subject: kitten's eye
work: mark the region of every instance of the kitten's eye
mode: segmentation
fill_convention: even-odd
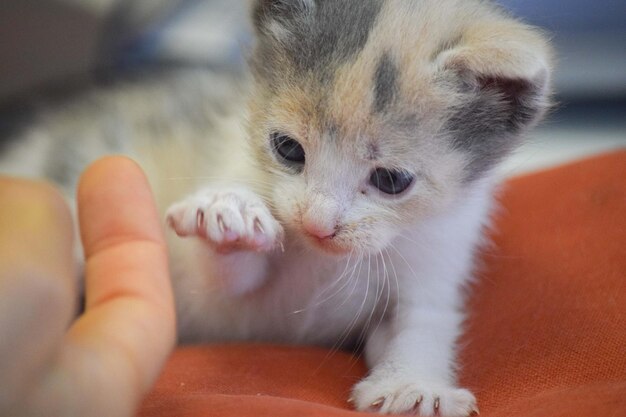
[[[278,155],[283,161],[287,165],[301,169],[305,162],[305,152],[302,146],[297,141],[286,135],[277,133],[273,133],[272,136],[272,146]]]
[[[407,190],[414,181],[414,176],[406,171],[398,170],[392,170],[381,168],[377,168],[372,174],[370,178],[370,183],[384,193],[392,195],[397,195]]]

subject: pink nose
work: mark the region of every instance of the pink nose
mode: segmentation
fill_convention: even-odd
[[[303,219],[303,227],[306,233],[314,237],[321,239],[329,239],[335,236],[337,227],[334,225],[327,224],[323,224],[313,221],[307,219]]]

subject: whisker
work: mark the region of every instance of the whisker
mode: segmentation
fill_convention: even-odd
[[[389,274],[389,270],[387,267],[382,248],[379,253],[383,269],[383,286],[381,290],[381,297],[377,297],[375,308],[370,315],[367,325],[363,331],[358,345],[356,349],[358,353],[353,357],[354,360],[352,365],[354,366],[363,355],[363,350],[360,349],[367,341],[367,332],[371,333],[376,332],[386,317],[391,300],[391,284]],[[386,293],[386,299],[383,311],[378,314],[378,320],[375,327],[371,331],[371,319],[372,321],[374,311],[377,310],[383,293]],[[391,257],[386,249],[384,249],[388,257],[394,272],[396,284],[396,290],[399,291],[399,288],[397,276]],[[396,304],[396,315],[397,313],[397,302]],[[378,258],[377,260],[377,270],[378,268]]]
[[[340,304],[336,306],[335,311],[339,310],[342,307],[351,299],[355,292],[359,282],[359,278],[362,265],[364,258],[363,256],[358,258],[358,262],[359,272],[355,274],[357,265],[356,264],[352,271],[351,270],[350,283],[353,283],[349,293],[343,300]]]
[[[329,351],[321,362],[316,372],[336,353],[340,350],[341,347],[345,342],[351,330],[353,321],[358,321],[358,312],[356,318],[351,321],[348,325],[348,328],[344,330],[337,341],[333,345],[329,350]],[[352,288],[350,293],[346,297],[342,305],[353,295],[359,280],[358,278],[361,274],[362,267],[363,261],[363,257],[358,257],[358,271],[355,276],[356,268],[353,268],[349,281],[353,282],[354,280],[355,284]],[[366,290],[366,296],[367,294],[367,288]]]
[[[416,245],[420,246],[421,245],[420,243],[405,235],[401,234],[399,234],[398,237],[402,238],[410,242],[415,244]]]
[[[387,294],[385,305],[382,312],[378,323],[374,331],[376,331],[386,316],[387,310],[389,306],[391,298],[391,284],[389,275],[383,252],[381,248],[380,254],[383,265],[385,284],[387,287],[386,296]],[[392,263],[391,259],[388,260]]]
[[[376,265],[376,292],[374,305],[364,325],[362,330],[359,335],[357,345],[357,350],[360,350],[361,348],[366,342],[368,331],[370,330],[371,324],[377,309],[377,307],[380,302],[385,291],[385,278],[383,274],[383,280],[381,288],[380,266],[379,257],[377,256],[375,257]]]
[[[395,267],[394,263],[389,252],[387,248],[385,248],[385,252],[386,252],[390,262],[391,267],[393,272],[396,285],[396,295],[395,310],[396,308],[395,315],[399,314],[398,313],[398,311],[400,299],[400,286],[397,271]]]
[[[415,272],[411,265],[397,248],[392,244],[390,244],[389,247],[391,247],[400,257],[408,267],[412,274],[415,279],[419,282],[419,280],[418,276]]]
[[[308,310],[318,306],[326,302],[334,297],[342,291],[349,283],[349,279],[344,281],[346,282],[332,294],[320,301],[316,302],[314,301],[323,295],[334,287],[338,285],[347,275],[350,261],[354,252],[352,249],[347,260],[345,268],[337,279],[333,280],[333,282],[321,292],[316,295],[313,299],[310,305],[300,310],[294,311],[293,314],[300,314]],[[355,265],[354,270],[356,267],[356,263]]]
[[[338,341],[334,345],[330,352],[336,351],[344,344],[358,321],[363,310],[365,304],[369,295],[370,283],[369,278],[366,284],[366,288],[364,298],[354,318],[349,322],[348,326],[341,334]],[[363,258],[359,264],[359,270],[356,276],[355,289],[361,274],[363,262]],[[369,267],[370,256],[368,253],[368,269]],[[347,297],[344,303],[349,299]],[[369,275],[369,268],[368,270],[368,277]]]
[[[221,176],[179,176],[175,177],[169,177],[165,179],[168,181],[192,181],[201,180],[221,182],[230,183],[235,183],[252,184],[264,186],[269,187],[267,188],[272,189],[276,186],[271,182],[257,179],[245,178],[240,178]]]

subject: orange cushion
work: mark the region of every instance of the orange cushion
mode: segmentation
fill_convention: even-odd
[[[476,392],[483,417],[593,417],[626,416],[626,150],[508,181],[501,194],[502,206],[495,221],[494,246],[485,251],[481,270],[469,302],[470,315],[460,354],[462,384]],[[351,411],[346,402],[351,386],[367,372],[362,361],[346,353],[334,353],[314,348],[239,345],[182,348],[175,352],[154,390],[145,400],[140,417],[172,416],[181,417],[307,416],[342,417],[365,415]]]

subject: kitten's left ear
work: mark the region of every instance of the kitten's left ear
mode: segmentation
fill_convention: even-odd
[[[515,21],[506,21],[502,23],[480,24],[466,30],[456,45],[440,54],[437,58],[438,65],[443,69],[454,72],[460,81],[465,99],[458,107],[451,119],[451,128],[464,133],[465,141],[475,142],[497,136],[501,140],[506,140],[537,122],[549,107],[551,91],[550,81],[551,65],[551,51],[546,40],[538,31]]]

